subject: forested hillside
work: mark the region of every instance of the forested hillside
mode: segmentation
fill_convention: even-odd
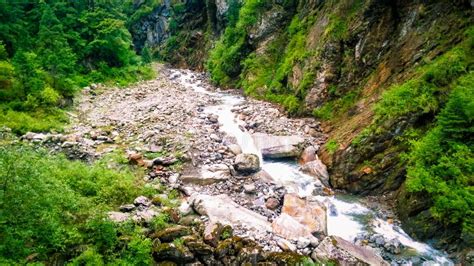
[[[128,11],[132,4],[121,1],[5,1],[0,4],[0,84],[1,82],[0,95],[1,108],[0,121],[17,132],[24,133],[29,130],[43,131],[52,129],[60,130],[66,118],[64,114],[58,107],[63,108],[70,105],[73,95],[88,84],[110,81],[118,85],[124,85],[142,78],[151,78],[152,70],[145,66],[141,57],[136,54],[132,46],[131,35],[127,28]]]

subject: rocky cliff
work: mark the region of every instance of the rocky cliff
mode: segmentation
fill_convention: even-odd
[[[313,115],[321,119],[329,140],[319,153],[329,169],[331,186],[360,194],[390,193],[398,202],[398,209],[407,231],[422,239],[436,239],[441,246],[450,248],[451,252],[461,251],[472,245],[472,232],[462,233],[459,224],[450,224],[449,229],[433,217],[429,209],[434,204],[422,193],[410,192],[405,185],[407,163],[400,155],[410,150],[410,142],[423,137],[436,121],[435,117],[447,102],[447,94],[460,78],[472,74],[472,41],[473,3],[469,1],[399,1],[361,0],[326,1],[269,0],[265,1],[212,0],[201,1],[164,1],[131,26],[136,49],[151,46],[156,56],[178,66],[209,71],[214,82],[221,87],[239,87],[248,95],[277,103],[294,115]],[[422,92],[425,85],[432,89],[428,97]],[[395,97],[385,91],[395,91],[405,85]],[[452,64],[459,65],[460,71],[452,70]]]

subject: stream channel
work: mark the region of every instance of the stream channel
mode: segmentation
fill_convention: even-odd
[[[376,212],[363,205],[361,198],[347,194],[337,193],[333,196],[316,196],[320,201],[325,203],[328,208],[327,219],[327,225],[328,235],[335,235],[354,243],[358,236],[383,235],[382,241],[396,240],[406,247],[399,255],[390,254],[389,259],[393,264],[414,265],[454,265],[445,252],[437,250],[428,244],[416,241],[403,231],[401,227],[377,216]],[[196,77],[194,72],[186,70],[171,70],[172,76],[178,77],[177,81],[183,86],[197,92],[209,95],[219,100],[220,104],[206,107],[205,112],[217,115],[222,131],[231,136],[235,137],[243,152],[255,154],[259,156],[262,169],[266,171],[272,178],[274,182],[285,186],[288,192],[295,192],[301,197],[312,195],[318,180],[301,172],[298,163],[294,160],[264,160],[260,152],[254,144],[251,134],[241,127],[242,121],[238,120],[232,109],[245,101],[245,97],[224,92],[207,90]]]

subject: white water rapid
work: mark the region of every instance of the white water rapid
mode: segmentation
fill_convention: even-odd
[[[325,203],[332,212],[328,211],[328,234],[338,236],[349,241],[353,242],[358,235],[369,231],[383,235],[385,240],[398,239],[408,250],[399,255],[393,255],[392,264],[396,265],[401,261],[403,265],[438,265],[449,266],[455,264],[447,258],[447,254],[433,248],[427,244],[415,241],[399,227],[375,216],[375,212],[362,205],[357,198],[345,195],[337,195],[335,196],[316,196],[320,201]],[[200,80],[195,78],[196,74],[190,71],[182,70],[171,70],[171,77],[185,87],[193,89],[194,91],[210,95],[221,101],[219,105],[206,107],[205,112],[216,114],[221,125],[221,130],[236,138],[244,153],[251,153],[259,155],[262,167],[273,179],[277,183],[285,186],[287,191],[297,193],[303,197],[312,195],[316,185],[316,180],[312,177],[301,172],[296,161],[285,161],[263,160],[260,152],[254,144],[251,134],[244,130],[232,109],[245,101],[243,97],[221,92],[214,92],[208,91]]]

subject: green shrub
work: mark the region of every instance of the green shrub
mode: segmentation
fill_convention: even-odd
[[[339,148],[339,147],[338,143],[334,140],[330,140],[326,143],[326,147],[329,153],[330,154],[334,154]]]
[[[142,181],[130,171],[123,170],[119,172],[108,168],[105,162],[98,162],[92,165],[76,161],[70,161],[60,155],[49,155],[45,150],[37,150],[24,146],[2,146],[0,150],[0,229],[2,236],[0,243],[0,257],[20,262],[30,254],[38,253],[38,260],[46,260],[49,255],[57,252],[61,253],[81,245],[88,245],[94,248],[81,255],[81,260],[88,260],[99,261],[100,257],[94,253],[98,252],[103,256],[107,256],[114,252],[118,243],[117,232],[114,224],[102,218],[105,211],[118,207],[118,205],[131,202],[134,198],[142,193]]]
[[[424,191],[428,193],[434,202],[431,212],[438,219],[448,225],[461,224],[465,235],[474,236],[474,185],[473,181],[474,171],[474,129],[473,125],[474,116],[474,74],[472,72],[461,79],[450,95],[447,103],[437,118],[437,125],[418,141],[414,141],[411,151],[408,155],[409,163],[407,174],[407,186],[409,191],[416,192]]]

